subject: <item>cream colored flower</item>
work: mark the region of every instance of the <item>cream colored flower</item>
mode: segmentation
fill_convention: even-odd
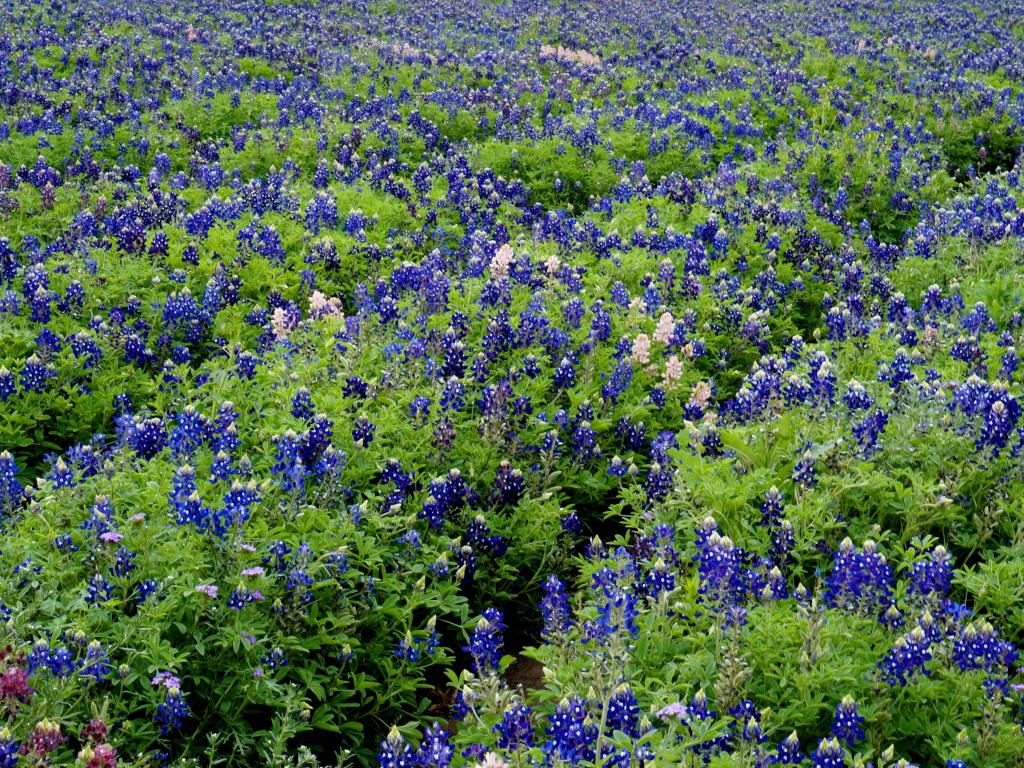
[[[666,361],[665,376],[665,381],[671,384],[679,381],[682,375],[682,364],[677,355],[673,355]]]
[[[488,752],[482,761],[477,764],[476,768],[508,768],[509,763],[503,759],[494,752]]]
[[[653,337],[655,341],[666,345],[670,340],[675,330],[675,324],[671,313],[665,312],[660,317]]]
[[[336,297],[328,297],[318,290],[312,293],[309,300],[310,314],[315,317],[332,316],[341,316],[341,301]]]
[[[696,384],[691,392],[689,404],[697,407],[702,410],[706,409],[711,397],[712,391],[710,386],[707,382],[701,381]]]
[[[514,253],[510,245],[506,243],[500,247],[493,257],[490,263],[489,268],[492,278],[498,280],[507,277],[509,269],[514,261]]]
[[[650,349],[651,343],[649,338],[645,333],[640,333],[634,340],[631,353],[631,357],[634,362],[641,364],[648,364],[650,357]]]
[[[277,306],[272,314],[271,323],[274,335],[279,340],[283,340],[287,338],[291,329],[289,326],[287,314],[283,308]]]

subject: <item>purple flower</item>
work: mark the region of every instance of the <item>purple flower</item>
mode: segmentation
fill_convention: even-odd
[[[688,717],[689,711],[687,706],[679,702],[674,702],[659,709],[656,713],[657,717],[668,722],[673,718],[684,719]]]
[[[169,672],[163,671],[158,673],[151,679],[151,684],[154,686],[162,686],[167,689],[180,689],[181,685],[179,678]]]

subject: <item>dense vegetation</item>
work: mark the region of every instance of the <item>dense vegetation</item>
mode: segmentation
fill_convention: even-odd
[[[1024,767],[1024,670],[1024,427],[1020,354],[1024,334],[1024,8],[1018,0],[793,2],[749,0],[492,1],[4,0],[0,15],[0,649],[0,766],[599,766]]]

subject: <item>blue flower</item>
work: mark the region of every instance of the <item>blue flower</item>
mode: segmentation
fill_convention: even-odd
[[[379,768],[412,768],[418,763],[410,745],[405,742],[397,728],[392,728],[386,739],[381,744],[378,754]]]
[[[504,626],[502,613],[495,609],[491,608],[486,610],[478,622],[470,638],[470,643],[463,648],[472,656],[473,671],[478,675],[483,676],[498,673],[504,643],[503,636]]]
[[[569,602],[564,583],[552,574],[544,584],[544,594],[540,606],[543,618],[542,636],[548,642],[561,636],[571,627],[571,613]]]
[[[173,730],[179,730],[191,713],[187,702],[179,689],[172,687],[166,691],[165,700],[159,705],[154,719],[159,726],[161,734],[166,735]]]
[[[843,741],[852,749],[856,747],[857,743],[864,739],[864,731],[862,727],[865,718],[859,714],[856,702],[847,694],[836,708],[832,726],[832,735],[841,741]]]
[[[532,712],[531,708],[521,703],[513,703],[506,708],[500,721],[493,726],[492,730],[497,736],[497,744],[499,748],[515,751],[534,746],[534,736],[535,730],[531,720]]]

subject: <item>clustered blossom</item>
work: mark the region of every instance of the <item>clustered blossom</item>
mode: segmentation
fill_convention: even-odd
[[[542,59],[547,58],[551,58],[570,63],[575,63],[584,66],[589,66],[596,67],[601,65],[601,61],[600,57],[583,49],[575,50],[565,48],[561,46],[554,47],[543,44],[540,48],[540,56]]]

